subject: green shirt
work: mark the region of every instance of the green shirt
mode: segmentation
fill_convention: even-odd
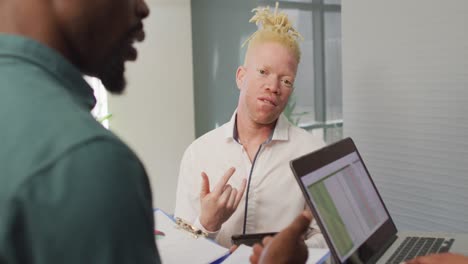
[[[19,263],[47,264],[60,263],[103,263],[160,263],[153,233],[154,224],[150,189],[147,175],[143,166],[134,153],[114,135],[95,121],[89,112],[95,104],[93,92],[78,70],[57,52],[32,40],[17,36],[0,34],[0,231],[0,263],[14,264]]]

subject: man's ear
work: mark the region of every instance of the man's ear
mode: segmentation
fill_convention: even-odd
[[[244,79],[246,72],[246,68],[243,66],[239,66],[236,72],[236,83],[239,90],[241,89],[242,85],[243,81],[244,83]]]

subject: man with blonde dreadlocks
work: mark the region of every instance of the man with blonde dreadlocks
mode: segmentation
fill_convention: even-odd
[[[237,108],[229,122],[197,139],[188,147],[181,162],[176,201],[175,215],[193,223],[197,227],[205,231],[220,244],[227,247],[231,246],[231,235],[278,231],[289,225],[306,207],[306,203],[289,167],[289,160],[324,146],[324,141],[289,123],[282,113],[294,88],[294,82],[300,58],[300,51],[298,43],[299,33],[292,27],[288,18],[284,13],[278,11],[278,4],[272,13],[268,7],[254,9],[255,14],[249,22],[254,22],[261,27],[247,40],[248,44],[244,64],[237,69],[236,81],[240,94]],[[306,236],[306,244],[311,247],[326,247],[326,244],[314,220]]]

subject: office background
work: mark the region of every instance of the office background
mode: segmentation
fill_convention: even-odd
[[[393,1],[373,0],[354,0],[332,1],[301,0],[297,1],[280,1],[280,7],[285,7],[301,21],[298,26],[303,33],[309,50],[305,52],[302,59],[310,71],[301,73],[304,79],[295,112],[304,113],[299,123],[320,134],[330,142],[346,135],[354,138],[379,189],[399,228],[404,229],[456,231],[468,230],[468,158],[468,35],[464,29],[468,22],[468,2],[463,0],[438,1],[434,0]],[[251,8],[260,3],[274,4],[270,1],[184,0],[147,0],[152,12],[145,24],[148,39],[139,46],[139,60],[127,66],[128,89],[124,97],[108,97],[109,112],[113,114],[110,124],[111,129],[124,139],[142,159],[149,173],[154,196],[154,206],[173,212],[179,162],[184,150],[197,136],[227,121],[236,105],[238,93],[234,82],[235,70],[244,57],[239,45],[256,27],[247,23]],[[237,42],[229,42],[230,37],[236,38]],[[317,41],[317,34],[322,36],[322,41]]]

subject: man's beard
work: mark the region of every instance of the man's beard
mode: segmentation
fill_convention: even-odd
[[[122,94],[125,89],[126,85],[126,81],[124,76],[125,68],[124,64],[125,60],[122,51],[123,47],[120,47],[120,49],[117,49],[111,56],[105,67],[101,73],[99,77],[104,86],[106,90],[113,94]]]
[[[131,47],[135,33],[143,29],[143,25],[139,23],[129,30],[124,36],[116,47],[112,50],[106,63],[98,77],[100,79],[107,91],[114,94],[120,94],[124,92],[126,85],[126,80],[124,76],[125,68],[125,62],[129,56],[128,52]],[[136,54],[135,57],[136,60]]]

